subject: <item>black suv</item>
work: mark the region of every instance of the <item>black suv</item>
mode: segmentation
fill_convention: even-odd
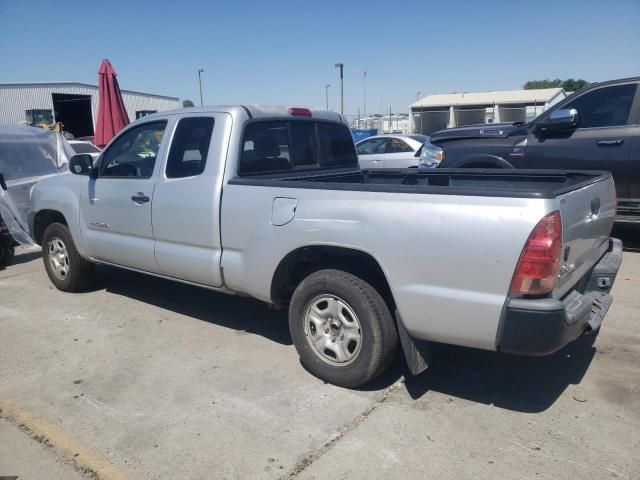
[[[479,168],[517,168],[579,170],[607,170],[612,172],[616,185],[618,200],[618,220],[640,222],[640,77],[592,84],[561,101],[529,123],[497,124],[476,125],[439,131],[431,136],[431,143],[443,149],[444,158],[439,167],[448,168],[466,167]]]

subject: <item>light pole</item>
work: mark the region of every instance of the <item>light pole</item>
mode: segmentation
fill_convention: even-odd
[[[330,84],[326,84],[325,87],[326,106],[326,108],[327,112],[329,109],[328,92],[329,87],[331,86]]]
[[[201,73],[205,72],[204,71],[203,69],[198,69],[199,88],[200,94],[200,102],[202,107],[203,105],[202,84],[201,77]]]
[[[343,79],[343,70],[344,64],[342,63],[338,63],[334,65],[336,66],[334,67],[339,68],[340,72],[340,109],[341,115],[345,116],[344,115],[344,100]]]
[[[363,117],[366,118],[366,87],[367,71],[365,70],[363,75],[364,79],[363,81],[364,85],[363,84],[364,94],[364,98],[363,113]]]
[[[419,110],[418,110],[420,118],[420,130],[416,133],[422,134],[422,112]],[[418,91],[416,95],[416,102],[418,102],[420,98],[421,94],[421,91]]]

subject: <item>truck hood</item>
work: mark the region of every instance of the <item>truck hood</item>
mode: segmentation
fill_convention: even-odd
[[[523,127],[524,123],[520,122],[511,123],[481,124],[448,129],[439,131],[431,135],[431,142],[435,144],[442,142],[459,139],[482,138],[505,138],[516,134],[526,134]]]

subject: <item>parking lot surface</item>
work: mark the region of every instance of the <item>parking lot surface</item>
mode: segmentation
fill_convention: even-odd
[[[431,369],[417,377],[406,377],[400,356],[389,373],[364,390],[341,389],[317,380],[301,367],[289,335],[286,315],[250,299],[233,297],[112,268],[98,268],[96,288],[84,294],[66,294],[51,288],[37,250],[19,252],[13,264],[0,273],[0,473],[21,479],[99,479],[323,478],[580,478],[640,478],[640,253],[627,251],[613,292],[615,299],[598,337],[585,337],[547,358],[525,358],[456,347],[438,347]],[[635,239],[637,229],[622,233]]]

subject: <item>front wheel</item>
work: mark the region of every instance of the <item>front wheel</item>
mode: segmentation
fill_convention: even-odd
[[[82,257],[77,250],[68,227],[60,223],[53,223],[45,229],[42,242],[44,266],[51,281],[59,290],[70,292],[77,292],[86,289],[93,280],[94,265]]]
[[[394,322],[386,304],[378,292],[367,281],[341,270],[321,270],[310,275],[299,284],[293,295],[289,311],[289,325],[294,344],[304,366],[312,373],[321,379],[339,386],[353,388],[366,384],[382,373],[393,359],[398,340]]]

